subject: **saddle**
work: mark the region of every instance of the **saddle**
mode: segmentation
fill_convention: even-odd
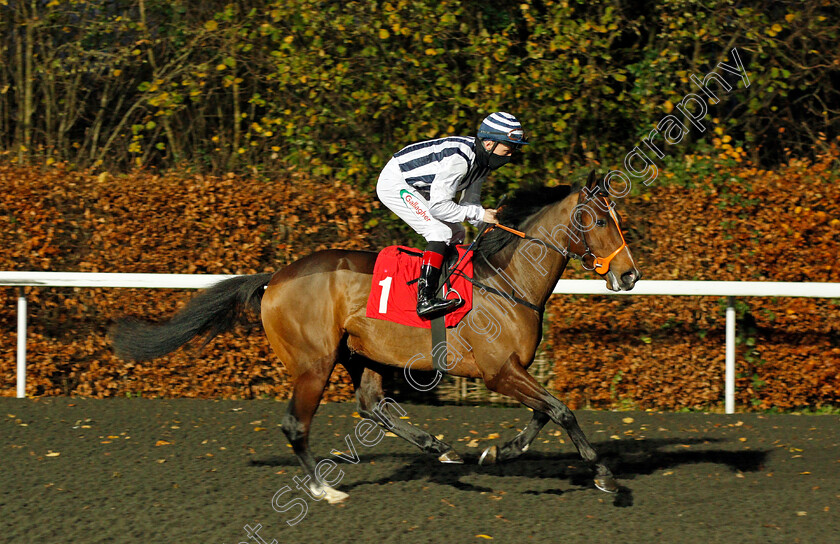
[[[371,290],[366,309],[366,317],[380,319],[414,327],[431,328],[431,320],[419,317],[416,312],[417,300],[417,289],[416,282],[420,275],[422,251],[404,246],[388,246],[378,254],[374,269]],[[473,274],[472,252],[466,253],[467,246],[457,246],[457,254],[453,253],[444,263],[444,277],[451,266],[460,260],[458,268],[451,273],[444,287],[442,296],[446,298],[460,298],[465,301],[462,306],[445,315],[445,327],[455,327],[472,308],[473,286],[464,276],[472,278]]]

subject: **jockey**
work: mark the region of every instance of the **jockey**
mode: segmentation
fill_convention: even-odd
[[[445,254],[448,246],[464,242],[465,230],[461,222],[468,221],[476,227],[483,223],[496,224],[496,210],[482,207],[480,201],[481,186],[490,172],[509,162],[514,151],[527,144],[521,124],[514,116],[504,112],[496,112],[486,117],[481,124],[476,137],[453,136],[412,144],[395,153],[381,172],[376,188],[378,198],[428,242],[422,258],[421,276],[418,281],[418,295],[417,312],[421,317],[432,317],[451,311],[462,304],[461,300],[434,298]],[[456,194],[463,190],[461,198],[456,202]]]

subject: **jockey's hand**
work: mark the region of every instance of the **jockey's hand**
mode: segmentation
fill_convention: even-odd
[[[487,224],[497,224],[498,222],[496,216],[498,212],[496,209],[485,209],[482,221]]]

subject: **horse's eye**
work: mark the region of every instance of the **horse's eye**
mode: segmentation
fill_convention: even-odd
[[[596,225],[600,227],[604,227],[606,224],[605,220],[601,219],[597,219],[599,220],[596,220]]]

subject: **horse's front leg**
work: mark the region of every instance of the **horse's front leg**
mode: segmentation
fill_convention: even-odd
[[[511,460],[517,458],[527,451],[530,445],[537,436],[541,430],[551,419],[547,413],[534,410],[531,422],[515,437],[501,446],[494,445],[485,449],[479,459],[479,465],[489,465]]]
[[[594,466],[596,473],[594,484],[603,491],[613,493],[618,492],[618,486],[609,468],[603,463],[580,427],[572,411],[562,402],[549,393],[518,363],[516,356],[510,358],[493,376],[485,376],[485,384],[493,391],[512,397],[535,411],[535,420],[539,412],[546,414],[550,419],[565,429],[583,459]],[[526,429],[520,435],[530,436]]]

